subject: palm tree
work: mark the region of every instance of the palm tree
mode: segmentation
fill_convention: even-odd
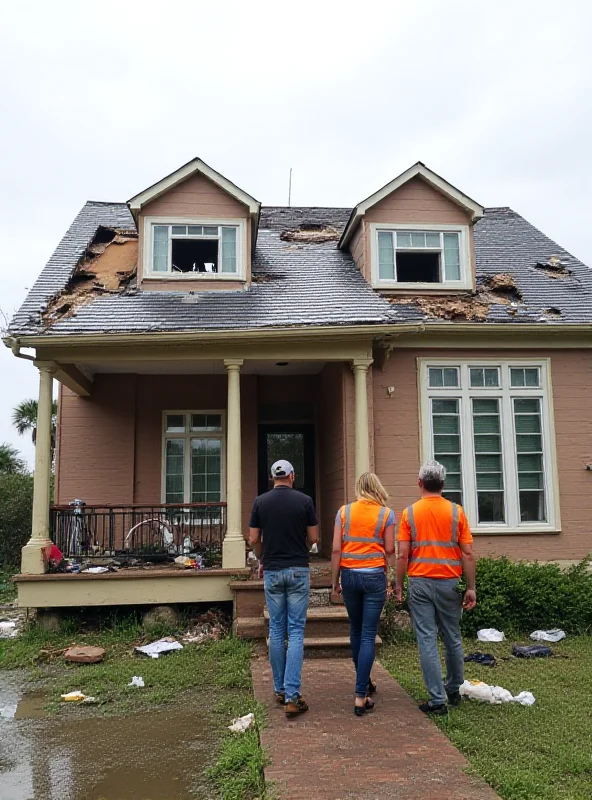
[[[27,470],[27,466],[23,459],[21,458],[18,450],[14,447],[7,443],[2,443],[0,446],[0,473],[9,474],[25,473]]]
[[[23,401],[16,406],[13,412],[13,424],[20,435],[23,435],[30,430],[33,443],[36,444],[38,405],[38,402],[33,399]],[[52,459],[55,446],[57,415],[57,402],[53,400],[52,407],[52,426],[51,437]]]

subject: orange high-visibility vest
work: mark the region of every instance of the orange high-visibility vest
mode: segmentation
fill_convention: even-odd
[[[340,511],[342,527],[342,550],[340,566],[348,569],[380,567],[386,567],[385,555],[384,534],[389,515],[391,510],[374,502],[363,499],[342,507]]]
[[[459,506],[452,502],[438,503],[438,515],[426,500],[421,500],[405,509],[411,533],[411,550],[408,571],[410,577],[456,577],[460,578],[463,572],[461,548],[458,543],[459,523]],[[431,539],[423,538],[426,531],[436,538]]]

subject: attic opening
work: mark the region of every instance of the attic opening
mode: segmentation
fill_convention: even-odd
[[[202,273],[218,273],[218,240],[177,239],[173,238],[171,243],[172,253],[171,251],[172,271],[183,273],[195,272]]]
[[[440,253],[427,252],[397,252],[396,258],[397,282],[441,283]]]

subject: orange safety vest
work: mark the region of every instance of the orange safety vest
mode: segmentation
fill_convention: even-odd
[[[463,572],[461,548],[458,543],[459,521],[459,505],[449,501],[450,517],[444,504],[443,512],[436,516],[424,499],[406,509],[407,518],[411,532],[411,550],[408,571],[410,577],[460,578]],[[432,517],[425,523],[438,538],[425,540],[421,535],[423,514],[428,514]],[[418,535],[418,525],[420,530]]]
[[[363,499],[342,507],[340,513],[342,528],[342,550],[340,566],[348,569],[380,567],[386,567],[385,555],[384,534],[390,511],[391,510],[374,502]]]

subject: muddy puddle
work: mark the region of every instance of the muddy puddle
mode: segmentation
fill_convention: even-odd
[[[92,709],[68,709],[58,717],[47,715],[44,709],[49,697],[41,690],[23,691],[13,677],[0,672],[0,800],[135,800],[179,800],[183,798],[207,798],[210,794],[204,784],[203,771],[211,759],[211,728],[201,722],[197,702],[174,704],[163,709],[121,717],[101,717]]]

